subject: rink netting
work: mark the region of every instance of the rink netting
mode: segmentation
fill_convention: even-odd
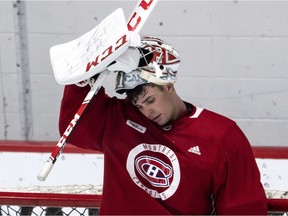
[[[68,185],[48,186],[41,186],[21,187],[14,187],[0,188],[0,192],[18,192],[37,193],[52,193],[73,194],[92,194],[101,195],[102,193],[102,185],[94,185],[90,184],[88,185]],[[288,199],[288,191],[271,190],[267,190],[265,191],[267,199]]]
[[[53,205],[48,204],[51,198],[47,198],[47,205],[43,204],[39,205],[38,204],[37,200],[35,205],[24,205],[20,203],[16,204],[13,202],[10,204],[0,203],[0,215],[11,216],[34,215],[32,216],[44,215],[42,216],[51,215],[55,215],[70,216],[77,215],[85,216],[98,215],[99,209],[99,203],[101,199],[102,191],[102,185],[94,185],[91,184],[87,185],[69,185],[47,186],[16,187],[0,188],[0,192],[6,193],[19,193],[34,194],[37,198],[37,194],[46,194],[54,196],[57,194],[62,194],[69,195],[64,198],[70,200],[70,204],[66,205]],[[288,199],[288,191],[266,190],[266,195],[268,199],[279,199],[284,200]],[[97,204],[90,200],[88,205],[83,204],[83,200],[71,201],[73,197],[79,195],[98,195],[98,202]],[[283,215],[287,216],[286,210],[278,211],[274,209],[271,211],[269,211],[269,216],[279,215]]]
[[[68,185],[48,186],[41,186],[21,187],[0,188],[0,191],[5,192],[18,192],[37,193],[51,193],[70,194],[92,194],[101,195],[102,193],[102,185],[94,185],[91,184],[87,185]]]

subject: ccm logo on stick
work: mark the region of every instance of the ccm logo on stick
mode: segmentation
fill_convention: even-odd
[[[73,119],[68,126],[63,135],[59,141],[57,145],[60,146],[64,145],[62,144],[65,143],[66,139],[69,135],[73,128],[76,124],[76,122],[79,120],[80,116],[76,113]]]
[[[95,60],[91,62],[88,62],[86,68],[86,72],[88,72],[91,68],[92,66],[96,66],[105,59],[109,56],[116,50],[122,46],[127,42],[127,35],[123,35],[121,38],[116,41],[116,43],[110,46],[100,54],[101,55],[96,56]]]
[[[127,25],[128,25],[128,30],[130,31],[134,31],[137,27],[141,21],[142,17],[138,14],[142,14],[144,13],[140,10],[144,10],[144,11],[148,10],[151,5],[153,2],[153,0],[151,0],[148,2],[145,1],[147,0],[142,0],[138,6],[136,10],[133,14]],[[144,15],[146,15],[145,12]]]

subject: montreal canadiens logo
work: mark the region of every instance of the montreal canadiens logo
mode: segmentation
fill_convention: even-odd
[[[143,176],[146,180],[150,182],[150,184],[156,187],[166,187],[170,185],[169,180],[169,179],[172,175],[172,167],[160,160],[156,158],[148,156],[142,156],[138,158],[137,158],[135,162],[137,171],[139,172],[139,174]]]
[[[178,160],[175,153],[169,148],[160,144],[148,144],[144,143],[137,146],[131,150],[129,154],[127,159],[126,168],[130,176],[134,183],[153,197],[158,198],[165,200],[172,196],[176,191],[179,185],[180,179],[180,169]]]

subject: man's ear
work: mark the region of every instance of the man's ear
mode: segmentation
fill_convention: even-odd
[[[170,84],[166,85],[166,88],[168,92],[170,92],[174,91],[174,85],[173,84]]]

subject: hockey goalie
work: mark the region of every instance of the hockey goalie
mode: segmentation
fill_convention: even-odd
[[[267,214],[266,199],[260,179],[260,174],[254,158],[250,144],[246,137],[234,121],[230,119],[181,99],[176,90],[177,76],[182,74],[179,68],[181,58],[175,48],[161,39],[155,37],[131,35],[124,31],[127,38],[119,40],[123,34],[116,35],[110,44],[115,44],[110,48],[106,48],[93,58],[94,59],[78,66],[86,71],[83,76],[74,75],[74,71],[68,71],[58,79],[65,87],[61,105],[59,124],[60,134],[68,134],[65,138],[68,143],[79,147],[101,151],[104,155],[104,183],[100,214],[135,215],[200,215],[213,214],[262,215]],[[105,88],[97,83],[102,75],[110,71],[115,78],[115,92],[127,96],[123,99],[111,97],[105,93]],[[86,96],[96,84],[100,86],[93,96],[72,133],[68,133],[71,119],[75,118],[78,108],[87,103]],[[116,46],[123,50],[115,55]],[[104,39],[98,48],[106,45]],[[97,71],[89,72],[97,67]]]

